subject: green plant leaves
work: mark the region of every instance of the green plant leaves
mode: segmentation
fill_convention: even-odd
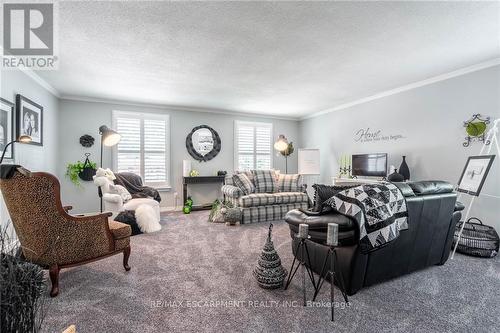
[[[70,181],[79,188],[81,185],[80,179],[79,177],[79,173],[83,171],[85,167],[86,167],[84,162],[78,161],[76,163],[72,164],[73,163],[68,163],[66,171],[66,176],[69,177]],[[89,160],[89,164],[86,166],[96,169],[97,165],[95,162],[90,162]]]
[[[466,127],[466,131],[468,135],[472,137],[476,137],[481,135],[484,134],[485,131],[487,127],[487,124],[483,121],[479,121],[477,122],[470,122]]]

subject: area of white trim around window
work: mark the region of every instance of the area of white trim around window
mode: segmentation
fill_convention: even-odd
[[[159,190],[170,190],[171,188],[170,184],[171,176],[171,164],[170,135],[171,132],[170,127],[170,116],[167,114],[153,113],[124,111],[112,110],[112,128],[118,131],[117,126],[117,122],[119,118],[125,118],[139,120],[141,128],[140,141],[140,161],[141,159],[140,168],[140,175],[143,179],[145,185],[153,187]],[[144,148],[144,120],[154,120],[156,119],[165,121],[165,171],[166,169],[165,177],[165,181],[157,182],[150,182],[146,181],[145,174],[144,157],[145,153]],[[118,170],[118,144],[112,148],[112,160],[113,170]]]
[[[273,130],[273,124],[265,122],[254,122],[234,120],[234,162],[234,170],[239,170],[239,155],[253,155],[253,167],[250,169],[256,169],[256,157],[260,155],[261,156],[265,156],[268,154],[258,154],[256,151],[256,132],[258,128],[264,128],[269,129],[270,136],[269,139],[269,155],[270,163],[269,167],[273,169],[273,139],[274,135]],[[240,153],[239,148],[239,134],[240,128],[245,126],[252,127],[253,129],[253,153],[251,154]]]

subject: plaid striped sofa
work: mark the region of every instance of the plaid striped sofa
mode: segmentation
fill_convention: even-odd
[[[288,211],[299,208],[304,209],[308,208],[309,199],[305,190],[305,186],[301,185],[301,191],[291,192],[286,192],[286,184],[281,184],[277,193],[252,193],[244,196],[240,188],[234,185],[232,175],[226,176],[225,183],[221,190],[225,201],[229,202],[236,207],[240,207],[242,212],[242,219],[241,223],[245,224],[248,223],[282,220]]]

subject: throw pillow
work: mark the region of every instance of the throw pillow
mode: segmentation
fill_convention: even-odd
[[[136,213],[132,210],[126,210],[121,212],[114,218],[114,222],[115,221],[130,225],[132,230],[132,236],[139,234],[143,234],[139,227],[136,221],[135,214]]]
[[[242,191],[244,195],[247,195],[255,192],[255,187],[251,180],[250,180],[246,174],[242,173],[238,173],[234,175],[233,176],[233,181],[234,185],[238,187]]]
[[[235,174],[245,174],[254,186],[255,186],[254,177],[252,170],[247,170],[243,171],[235,171]]]
[[[280,183],[279,182],[280,170],[275,169],[271,169],[273,172],[274,170],[274,175],[276,184]]]
[[[317,212],[321,212],[322,208],[323,202],[335,195],[339,192],[349,188],[357,186],[358,185],[341,186],[327,185],[319,184],[315,184],[312,186],[315,191],[314,194],[314,205],[313,210]]]
[[[274,170],[253,170],[253,175],[255,186],[255,193],[273,193],[278,192],[278,185],[276,182],[276,178]]]
[[[302,187],[302,178],[300,174],[280,174],[279,177],[279,181],[278,185],[279,187],[279,191],[284,192],[302,192],[303,188]]]

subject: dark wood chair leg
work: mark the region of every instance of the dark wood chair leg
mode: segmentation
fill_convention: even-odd
[[[130,266],[128,264],[129,257],[131,252],[131,248],[132,247],[128,246],[123,250],[123,266],[127,272],[128,271],[130,270]]]
[[[60,269],[58,265],[54,264],[55,265],[51,265],[49,269],[49,273],[52,285],[52,290],[51,288],[50,296],[53,297],[57,296],[59,292],[59,273]]]

